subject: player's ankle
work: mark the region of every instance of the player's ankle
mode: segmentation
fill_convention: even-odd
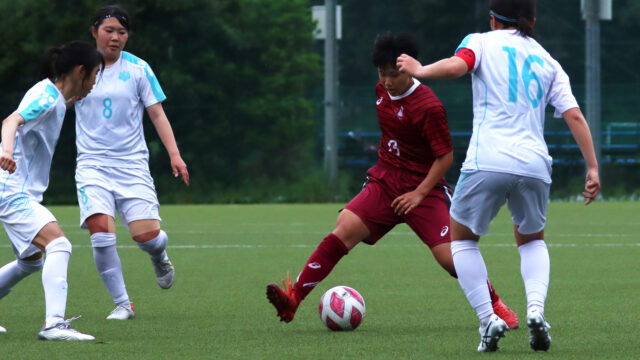
[[[294,300],[294,304],[296,307],[301,303],[304,298],[294,287],[292,294],[291,299]]]

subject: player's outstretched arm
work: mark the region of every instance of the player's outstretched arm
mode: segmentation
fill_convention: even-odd
[[[455,56],[443,59],[431,64],[423,66],[417,60],[410,56],[405,54],[398,57],[396,65],[400,71],[406,72],[417,78],[436,79],[449,79],[461,77],[469,71],[467,64],[462,58]]]
[[[597,160],[590,131],[587,123],[582,113],[579,108],[573,108],[564,112],[562,115],[570,129],[570,130],[580,149],[588,169],[585,184],[585,191],[582,193],[586,200],[585,205],[591,203],[597,196],[600,189],[600,185]]]
[[[15,112],[3,120],[1,130],[2,152],[0,155],[0,168],[9,172],[12,173],[16,170],[16,164],[13,158],[13,154],[16,132],[19,125],[24,124],[24,118],[17,112]]]
[[[147,111],[152,122],[158,134],[170,157],[172,170],[174,177],[180,176],[183,182],[188,186],[189,184],[189,175],[186,164],[181,157],[171,126],[160,102],[148,107]]]

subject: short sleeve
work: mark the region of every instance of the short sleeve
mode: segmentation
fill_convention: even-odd
[[[558,118],[561,117],[564,112],[573,108],[578,108],[579,106],[572,92],[570,84],[569,77],[557,62],[555,64],[555,75],[548,93],[548,103],[555,107],[554,117]]]
[[[146,108],[157,103],[164,101],[166,97],[159,83],[155,74],[149,65],[145,61],[140,60],[138,65],[142,65],[143,69],[143,75],[138,84],[138,91],[143,103]]]
[[[423,136],[428,142],[431,148],[433,155],[437,157],[447,154],[453,150],[452,145],[451,138],[446,115],[446,111],[443,106],[439,105],[430,108],[426,111],[423,132]]]
[[[475,57],[475,63],[473,67],[470,71],[474,71],[478,66],[482,57],[483,52],[482,39],[482,34],[478,33],[473,33],[466,36],[458,46],[455,50],[454,55],[458,53],[462,49],[469,49],[474,53]]]
[[[54,104],[55,104],[60,94],[54,86],[48,83],[44,88],[38,84],[29,90],[25,95],[19,105],[17,111],[24,119],[25,123],[35,119],[51,111],[55,108]]]

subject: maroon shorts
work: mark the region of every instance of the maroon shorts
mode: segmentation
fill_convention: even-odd
[[[362,191],[344,207],[353,212],[364,222],[371,234],[364,242],[368,244],[374,244],[397,224],[406,223],[418,236],[425,244],[432,248],[440,244],[450,242],[450,230],[449,210],[451,195],[451,189],[445,185],[438,185],[423,199],[421,203],[404,216],[396,215],[391,206],[392,201],[397,197],[413,190],[423,181],[425,176],[397,168],[393,166],[379,162],[367,171],[367,180]]]

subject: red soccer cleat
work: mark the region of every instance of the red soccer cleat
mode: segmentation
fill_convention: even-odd
[[[299,303],[294,294],[292,284],[289,277],[289,273],[287,273],[287,280],[282,279],[284,290],[274,283],[268,284],[266,288],[266,294],[268,301],[277,309],[277,316],[279,316],[281,321],[283,321],[287,323],[292,321],[295,315]]]
[[[506,305],[499,299],[492,303],[493,309],[495,314],[506,322],[507,326],[511,329],[517,329],[519,326],[519,321],[517,316],[515,312],[514,312]]]

